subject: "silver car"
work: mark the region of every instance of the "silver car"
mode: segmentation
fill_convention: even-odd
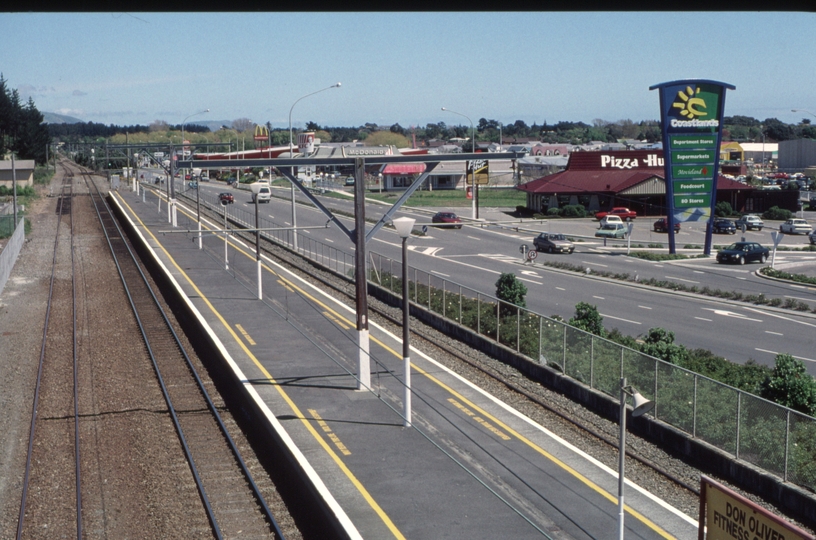
[[[533,242],[536,250],[539,251],[545,251],[549,253],[564,253],[571,254],[574,250],[574,244],[565,237],[565,235],[558,233],[550,233],[544,232],[535,237]]]

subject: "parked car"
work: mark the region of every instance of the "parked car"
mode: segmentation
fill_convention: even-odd
[[[454,213],[450,212],[437,212],[432,218],[432,223],[437,223],[442,224],[446,227],[461,229],[462,227],[461,219]]]
[[[574,250],[574,244],[567,239],[564,234],[556,233],[551,233],[543,232],[533,239],[533,241],[536,251],[545,251],[549,253],[566,253],[571,254]]]
[[[669,227],[667,217],[662,217],[653,223],[653,228],[655,232],[667,232]],[[674,222],[674,229],[675,233],[680,231],[681,226],[679,222]]]
[[[601,229],[604,225],[612,223],[623,223],[623,220],[619,216],[615,215],[607,215],[600,219],[599,229],[600,227]]]
[[[627,208],[621,207],[613,207],[611,210],[598,212],[595,215],[596,219],[601,219],[608,215],[615,215],[619,217],[624,221],[628,221],[637,218],[637,213]]]
[[[798,218],[793,218],[786,221],[780,225],[779,231],[786,234],[806,234],[810,233],[812,229],[806,220]]]
[[[764,226],[764,223],[761,218],[757,215],[752,214],[748,214],[743,216],[737,220],[736,219],[735,226],[740,229],[744,223],[746,230],[751,230],[755,229],[761,231]]]
[[[733,221],[728,219],[722,218],[715,218],[712,223],[712,233],[735,234],[736,232],[736,226]]]
[[[737,263],[742,265],[747,262],[758,261],[764,264],[767,259],[769,254],[769,249],[755,242],[747,242],[737,242],[732,244],[726,248],[718,251],[716,259],[718,263]]]
[[[225,205],[234,203],[234,197],[232,193],[228,192],[223,192],[218,194],[218,196],[220,204]]]
[[[627,227],[622,223],[611,223],[606,225],[605,225],[595,232],[595,237],[606,238],[624,238],[627,231]]]

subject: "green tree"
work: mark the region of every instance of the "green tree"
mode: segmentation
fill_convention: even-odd
[[[640,347],[641,352],[661,359],[676,365],[682,365],[687,359],[688,353],[685,347],[674,343],[675,337],[674,332],[661,328],[651,328],[643,339],[643,343]]]
[[[368,146],[387,146],[392,145],[398,148],[405,148],[410,147],[410,143],[407,137],[403,135],[389,131],[378,131],[370,134],[365,140],[365,144]]]
[[[502,273],[496,283],[496,296],[503,301],[521,307],[526,307],[525,295],[527,294],[527,289],[525,285],[516,278],[515,274],[511,273]]]
[[[788,354],[777,354],[775,361],[775,365],[769,378],[763,383],[761,393],[762,397],[804,413],[811,415],[816,414],[816,380],[807,371],[803,362]]]
[[[579,302],[576,306],[575,316],[568,321],[568,324],[575,327],[601,337],[605,337],[606,332],[603,326],[603,318],[599,313],[596,306],[583,302]]]
[[[732,215],[733,211],[732,207],[729,202],[725,201],[718,201],[715,207],[715,215],[719,217],[727,217]]]

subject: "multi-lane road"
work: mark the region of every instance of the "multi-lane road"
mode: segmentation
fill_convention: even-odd
[[[494,294],[496,281],[502,272],[513,272],[528,286],[527,308],[545,315],[558,315],[566,319],[573,317],[576,303],[585,302],[596,305],[608,329],[617,328],[626,335],[641,336],[654,326],[674,331],[677,342],[691,348],[702,348],[741,364],[750,359],[771,366],[777,353],[789,353],[804,361],[810,373],[816,375],[816,355],[811,344],[816,322],[815,314],[726,301],[700,295],[678,293],[597,277],[599,271],[670,281],[686,285],[739,292],[745,295],[762,293],[768,297],[816,305],[816,288],[768,280],[754,275],[760,265],[728,266],[718,265],[713,257],[658,263],[625,256],[625,249],[603,246],[603,241],[592,237],[598,225],[590,219],[508,223],[488,227],[470,226],[466,218],[462,230],[429,228],[426,235],[411,237],[409,265],[487,294]],[[575,253],[568,255],[540,254],[534,263],[523,263],[519,248],[523,243],[531,247],[535,233],[546,230],[566,233],[577,239]],[[777,267],[795,265],[799,273],[816,271],[816,252],[777,251],[775,261]],[[367,249],[400,261],[401,241],[393,230],[384,228],[370,242]],[[305,229],[300,233],[352,254],[352,243],[336,226],[323,229]],[[291,201],[274,197],[271,203],[261,206],[262,217],[283,226],[291,226]],[[667,241],[666,234],[652,232],[652,218],[636,219],[631,248]],[[322,226],[327,222],[325,216],[312,206],[298,205],[297,227]],[[701,225],[685,224],[677,238],[677,246],[703,246],[704,235]],[[352,229],[354,220],[341,215],[353,215],[352,200],[325,197],[325,206],[342,211],[337,215]],[[779,227],[771,221],[765,230],[745,232],[745,237],[772,247],[770,231]],[[406,209],[399,214],[417,218],[417,229],[428,223],[435,210]],[[590,270],[581,274],[546,267],[545,261],[564,261]],[[248,213],[253,207],[248,191],[233,189],[236,210],[243,207]],[[481,209],[481,217],[490,221],[514,221],[513,217],[497,209]],[[374,203],[366,204],[367,219],[377,219],[390,207]],[[741,232],[736,235],[715,235],[714,245],[725,245],[741,238]],[[804,246],[806,237],[784,236],[781,246]],[[202,183],[202,192],[215,193],[226,190],[223,183]],[[289,188],[272,191],[281,197],[288,197]],[[468,218],[470,209],[460,209],[459,215]],[[816,216],[806,214],[805,218],[814,224]],[[700,247],[688,254],[701,254]]]

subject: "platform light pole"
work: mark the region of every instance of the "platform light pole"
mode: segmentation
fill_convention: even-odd
[[[185,147],[184,142],[184,127],[188,119],[194,116],[210,112],[209,108],[189,115],[182,121],[181,128],[181,138],[182,158],[184,158]],[[201,232],[200,205],[199,196],[200,189],[196,188],[197,200],[197,219],[198,227],[199,249],[203,248]],[[174,176],[171,174],[170,182],[175,183]],[[175,200],[173,200],[173,213],[175,213]],[[183,178],[182,185],[184,188],[184,181],[187,179]],[[171,158],[171,160],[175,158],[174,154]],[[186,171],[184,175],[186,177]]]
[[[410,363],[410,354],[409,331],[410,327],[409,310],[410,305],[409,298],[409,288],[407,254],[407,240],[410,236],[415,223],[415,219],[407,217],[402,217],[391,220],[394,226],[402,240],[402,288],[403,320],[403,352],[404,374],[404,427],[411,427],[411,386]]]
[[[290,108],[289,115],[289,157],[293,158],[293,139],[292,114],[294,107],[299,101],[316,94],[333,88],[337,88],[341,87],[341,83],[339,81],[338,83],[311,93],[305,95],[297,99]],[[292,216],[293,238],[293,247],[297,252],[297,233],[296,210],[296,193],[294,184],[291,184],[291,191]],[[291,176],[297,177],[296,173]],[[292,170],[294,174],[296,171]]]
[[[620,415],[619,419],[620,427],[619,454],[618,504],[618,540],[624,540],[624,485],[626,422],[626,406],[627,396],[632,396],[634,401],[634,407],[632,413],[632,418],[637,418],[650,411],[654,408],[654,402],[647,399],[634,389],[631,385],[627,385],[627,380],[625,377],[620,379]]]
[[[471,163],[472,197],[472,215],[473,219],[478,219],[478,188],[476,184],[475,171],[475,167]],[[465,118],[471,123],[472,153],[475,153],[475,130],[473,122],[468,116],[442,106],[441,110],[461,116]],[[466,178],[467,176],[467,164],[466,166]]]

